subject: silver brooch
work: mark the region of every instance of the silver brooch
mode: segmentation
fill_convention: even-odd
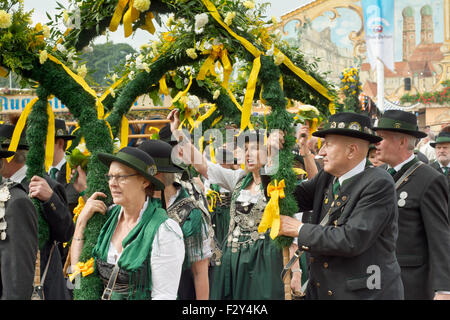
[[[357,122],[352,122],[351,124],[350,122],[349,129],[359,131],[361,131],[361,125]]]
[[[6,235],[7,223],[5,219],[5,215],[6,211],[5,206],[5,202],[9,200],[11,196],[10,193],[9,189],[7,185],[3,185],[3,186],[0,190],[0,240],[3,240],[2,241],[6,239]]]
[[[400,199],[398,201],[398,206],[400,207],[404,207],[406,204],[406,200],[408,196],[408,193],[406,191],[402,191],[399,195]]]
[[[151,165],[153,166],[149,166],[147,169],[147,173],[151,175],[152,176],[153,176],[157,173],[157,169],[155,165]]]

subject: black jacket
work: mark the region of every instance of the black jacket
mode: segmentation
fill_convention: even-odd
[[[397,190],[397,200],[399,204],[399,235],[397,243],[397,257],[402,270],[402,277],[405,289],[405,299],[433,299],[435,291],[450,291],[450,231],[448,209],[448,187],[447,178],[428,165],[422,165],[408,177],[407,181],[403,182]],[[405,165],[394,176],[395,181],[399,180],[403,173],[418,160],[415,159]],[[405,198],[405,204],[398,200]]]
[[[72,214],[69,210],[66,195],[63,186],[46,175],[45,179],[54,192],[51,198],[45,202],[41,202],[41,206],[42,214],[49,226],[50,234],[50,239],[44,245],[40,252],[41,258],[40,266],[42,275],[48,260],[51,247],[54,242],[58,242],[57,246],[72,239],[74,228]],[[55,249],[52,256],[44,286],[44,291],[45,299],[52,300],[68,300],[70,297],[66,282],[63,273],[63,265],[60,250]],[[29,190],[29,181],[25,178],[22,183],[28,193]]]
[[[79,194],[75,189],[72,183],[67,183],[66,177],[66,173],[67,163],[65,163],[61,168],[56,177],[56,181],[63,186],[64,189],[66,194],[70,212],[72,213],[74,208],[77,206],[78,202]]]
[[[367,166],[364,171],[356,175],[341,187],[336,199],[332,195],[332,185],[334,177],[322,170],[311,180],[301,183],[294,192],[300,211],[314,210],[309,223],[303,224],[298,237],[298,245],[310,254],[310,279],[307,291],[307,298],[312,299],[403,299],[403,288],[400,276],[400,270],[395,253],[395,249],[398,232],[398,214],[392,177],[384,170]],[[319,224],[328,212],[331,217],[325,227]],[[373,282],[373,276],[378,277],[377,281]],[[369,283],[375,284],[374,288]]]
[[[38,247],[38,221],[36,211],[34,205],[28,197],[22,185],[14,183],[10,188],[10,198],[6,203],[5,219],[7,223],[7,237],[4,241],[0,240],[0,296],[2,300],[29,300],[33,291],[33,287],[36,259]]]

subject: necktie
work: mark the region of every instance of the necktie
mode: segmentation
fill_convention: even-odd
[[[56,175],[59,170],[57,168],[53,167],[50,169],[50,176],[52,179],[56,179]]]
[[[339,178],[338,180],[337,178],[335,182],[334,182],[332,187],[333,195],[336,195],[338,192],[340,188]]]
[[[393,168],[390,168],[387,170],[390,175],[393,176],[398,172]]]
[[[448,173],[448,169],[450,168],[446,167],[441,168],[443,169],[444,175],[446,175],[447,177]]]

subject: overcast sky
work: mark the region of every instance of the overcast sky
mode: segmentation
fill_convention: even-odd
[[[55,8],[56,4],[56,0],[24,0],[25,9],[28,11],[35,9],[32,17],[34,25],[39,22],[44,23],[48,22],[48,19],[45,13],[47,12],[52,16],[57,12]],[[267,13],[268,17],[275,16],[279,19],[280,16],[297,8],[303,5],[303,4],[311,2],[311,0],[256,0],[256,2],[269,2],[271,5]],[[128,43],[136,49],[137,49],[144,43],[151,39],[151,35],[147,31],[139,30],[135,33],[134,37],[124,38],[123,33],[123,28],[119,28],[116,32],[110,34],[110,41],[117,43],[124,42]],[[102,43],[106,42],[106,37],[103,36],[96,39],[95,43]],[[68,0],[59,0],[60,3],[67,7],[68,5]]]

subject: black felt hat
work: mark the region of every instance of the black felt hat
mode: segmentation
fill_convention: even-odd
[[[417,117],[412,113],[400,110],[387,110],[378,121],[377,126],[373,128],[374,131],[383,130],[397,132],[406,134],[411,135],[417,138],[423,138],[427,136],[426,132],[419,131],[417,123]]]
[[[170,124],[169,123],[160,129],[159,134],[159,139],[171,145],[172,146],[176,145],[178,143],[176,140],[172,140],[172,132],[170,126]]]
[[[59,138],[66,140],[71,140],[75,139],[75,136],[74,135],[70,135],[67,130],[66,127],[65,121],[61,119],[55,119],[55,137],[56,139]]]
[[[430,144],[434,149],[436,145],[436,144],[445,143],[450,143],[450,132],[440,132],[435,141],[436,142],[430,142]]]
[[[1,147],[4,149],[8,149],[12,138],[15,127],[15,126],[7,124],[1,124],[0,127],[0,135]],[[17,150],[28,150],[29,146],[26,140],[26,134],[25,127],[21,134]]]
[[[0,150],[0,158],[8,158],[16,154],[15,153],[15,152],[4,150]]]
[[[156,190],[164,190],[164,184],[153,176],[157,173],[157,168],[155,162],[150,155],[143,151],[137,148],[133,147],[125,147],[120,149],[118,153],[114,155],[105,153],[98,153],[98,159],[108,167],[111,163],[111,162],[116,161],[121,163],[135,170],[154,185]]]
[[[178,173],[183,171],[183,169],[177,166],[172,162],[171,157],[173,147],[168,143],[164,141],[160,140],[146,140],[139,145],[138,148],[148,154],[155,162],[158,172],[171,173]]]
[[[371,123],[370,118],[364,115],[355,113],[347,112],[343,112],[341,113],[337,113],[331,116],[330,117],[328,123],[325,124],[322,130],[314,132],[312,135],[314,136],[323,138],[327,135],[331,134],[340,135],[357,138],[368,141],[371,143],[376,143],[381,141],[382,139],[374,134],[371,127]]]

